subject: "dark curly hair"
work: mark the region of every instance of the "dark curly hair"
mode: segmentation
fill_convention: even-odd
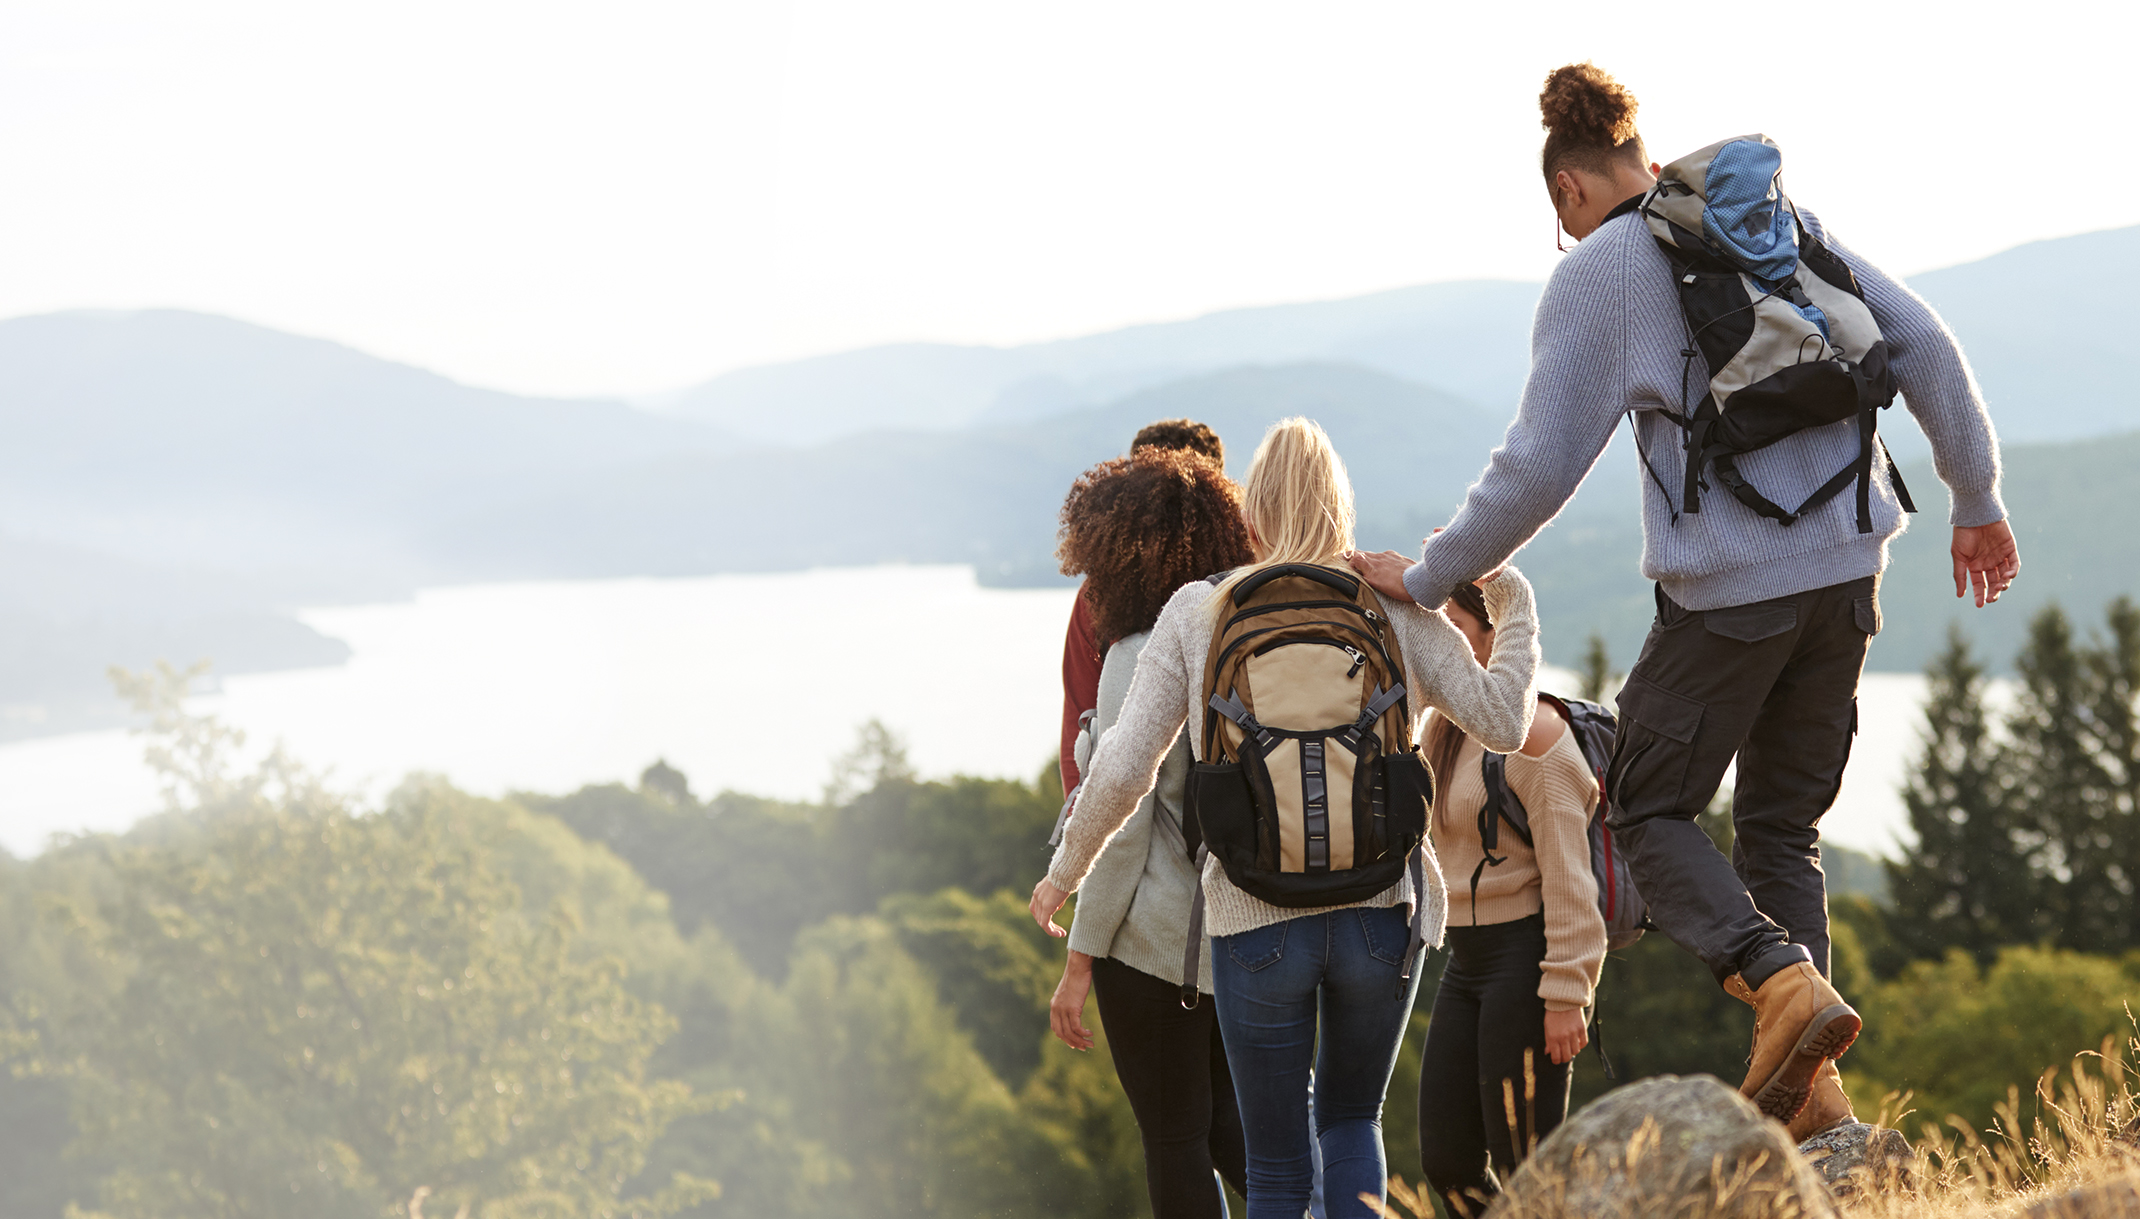
[[[1540,96],[1541,119],[1548,134],[1542,153],[1542,168],[1549,191],[1554,191],[1557,172],[1570,167],[1608,176],[1615,161],[1642,167],[1648,159],[1634,122],[1638,103],[1630,90],[1589,61],[1560,67],[1549,74]]]
[[[1225,461],[1224,445],[1217,433],[1206,424],[1186,417],[1156,421],[1141,428],[1132,441],[1131,449],[1149,446],[1170,449],[1188,450],[1209,457],[1223,469]]]
[[[1250,563],[1253,558],[1239,487],[1212,458],[1195,451],[1146,445],[1087,470],[1073,485],[1061,509],[1057,554],[1063,574],[1085,576],[1084,595],[1093,615],[1096,636],[1105,644],[1151,628],[1168,599],[1185,583]]]

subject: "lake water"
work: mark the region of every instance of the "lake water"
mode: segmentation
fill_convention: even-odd
[[[1032,775],[1053,757],[1060,706],[1060,654],[1071,591],[981,589],[965,567],[887,567],[788,574],[483,585],[426,590],[407,602],[306,611],[304,621],[352,646],[353,658],[340,667],[230,678],[196,704],[247,730],[256,749],[276,740],[339,787],[373,799],[413,770],[439,773],[471,792],[569,791],[583,784],[632,780],[658,756],[684,772],[701,795],[726,788],[789,798],[816,798],[861,724],[876,717],[902,736],[921,774]],[[20,857],[38,852],[54,832],[122,829],[160,804],[139,736],[113,730],[25,741],[0,747],[0,845]],[[1916,747],[1923,680],[1913,675],[1868,674],[1862,692],[1861,734],[1840,802],[1824,825],[1833,841],[1890,853],[1906,821],[1895,790]],[[1565,673],[1545,684],[1573,688]]]

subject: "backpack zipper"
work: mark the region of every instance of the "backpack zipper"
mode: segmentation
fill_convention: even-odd
[[[1352,664],[1345,676],[1349,679],[1356,678],[1367,660],[1366,653],[1349,645],[1328,640],[1306,639],[1273,641],[1253,650],[1252,655],[1261,656],[1278,647],[1299,644],[1308,644],[1337,647],[1352,660]]]
[[[1391,672],[1395,680],[1402,681],[1403,675],[1380,643],[1365,631],[1346,623],[1330,620],[1312,620],[1305,623],[1290,624],[1295,626],[1312,625],[1328,625],[1356,633],[1373,647],[1386,670]],[[1283,627],[1272,627],[1244,633],[1226,646],[1212,664],[1212,672],[1220,671],[1233,650],[1249,640],[1261,635],[1289,628]]]

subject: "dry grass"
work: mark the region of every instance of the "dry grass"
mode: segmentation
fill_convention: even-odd
[[[2140,1037],[2112,1036],[2097,1050],[2077,1055],[2067,1067],[2047,1070],[2034,1084],[2025,1103],[2020,1085],[2011,1088],[1991,1129],[1979,1132],[1952,1114],[1940,1123],[1921,1119],[1908,1108],[1908,1094],[1889,1094],[1875,1123],[1912,1133],[1920,1156],[1912,1188],[1864,1188],[1841,1207],[1853,1219],[2007,1219],[2036,1203],[2093,1182],[2140,1173],[2140,1098],[2136,1098],[2135,1058],[2140,1058]],[[1392,1177],[1388,1204],[1374,1204],[1384,1219],[1432,1219],[1435,1212],[1425,1190]],[[1740,1206],[1709,1198],[1695,1208],[1706,1213],[1741,1213]]]

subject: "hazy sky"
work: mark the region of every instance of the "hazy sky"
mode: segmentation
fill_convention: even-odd
[[[1711,5],[1699,17],[1628,5],[956,0],[645,3],[0,0],[0,316],[85,307],[187,306],[335,339],[482,384],[553,394],[661,390],[740,365],[896,339],[1013,343],[1207,311],[1475,276],[1541,278],[1555,262],[1551,215],[1537,171],[1536,88],[1552,65],[1592,57],[1638,91],[1643,133],[1661,160],[1726,135],[1764,129],[1784,147],[1788,187],[1858,250],[1903,273],[1963,261],[2029,240],[2140,222],[2129,60],[2140,22],[2132,4]]]

